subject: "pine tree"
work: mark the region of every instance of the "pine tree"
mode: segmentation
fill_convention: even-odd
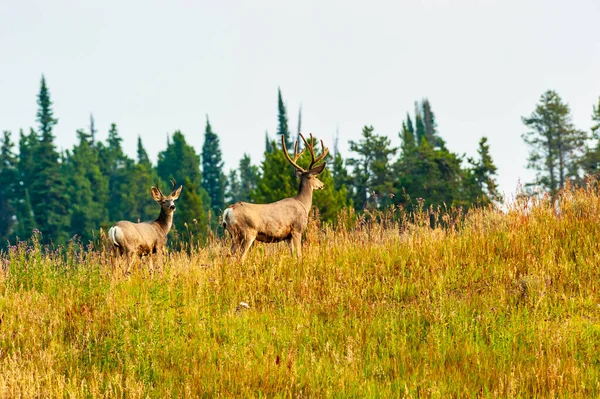
[[[46,85],[45,79],[42,75],[41,85],[37,101],[38,105],[37,120],[41,137],[33,150],[34,154],[34,169],[33,180],[29,189],[33,210],[37,225],[43,235],[43,242],[49,243],[64,244],[68,238],[67,229],[69,224],[68,213],[68,199],[65,194],[66,190],[64,177],[61,173],[61,166],[59,162],[59,155],[55,148],[54,141],[53,129],[57,122],[53,115],[52,104],[49,91]]]
[[[15,206],[17,197],[18,174],[17,165],[17,158],[13,151],[14,144],[11,140],[11,133],[4,130],[2,139],[0,143],[0,248],[4,247],[8,240],[11,238],[15,224],[17,215]]]
[[[218,215],[225,209],[225,187],[226,179],[223,170],[223,164],[218,135],[212,131],[211,125],[207,116],[204,139],[204,143],[202,149],[202,186],[206,191],[210,199],[211,208],[213,215]],[[216,218],[212,219],[216,222]]]
[[[579,161],[582,156],[581,150],[586,139],[585,132],[576,129],[572,123],[569,106],[565,104],[556,92],[549,90],[542,95],[534,112],[528,117],[522,117],[522,121],[530,130],[522,135],[523,140],[531,147],[529,158],[528,168],[537,170],[537,183],[552,193],[556,193],[559,189],[563,188],[568,178],[576,177]]]
[[[294,143],[292,142],[288,124],[287,110],[283,101],[281,91],[278,87],[278,123],[277,134],[278,136],[283,135],[285,136],[285,140],[287,148],[293,148]]]

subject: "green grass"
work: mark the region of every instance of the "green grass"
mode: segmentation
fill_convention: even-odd
[[[488,210],[476,211],[447,229],[431,229],[420,223],[406,225],[359,223],[361,227],[330,229],[312,224],[306,238],[301,261],[291,257],[285,245],[256,245],[243,263],[226,256],[228,243],[217,241],[190,254],[174,252],[152,266],[146,261],[126,277],[104,252],[45,253],[37,243],[15,247],[2,257],[6,270],[0,274],[0,397],[311,397],[600,397],[600,200],[593,189],[563,194],[559,216],[549,200],[517,205],[505,213]]]

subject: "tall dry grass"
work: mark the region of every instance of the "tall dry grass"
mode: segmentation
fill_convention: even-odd
[[[214,238],[209,245],[170,253],[163,261],[143,262],[128,276],[103,251],[85,251],[74,247],[65,253],[44,251],[37,242],[12,247],[2,258],[4,266],[0,278],[0,397],[212,397],[216,396],[353,397],[600,397],[600,198],[592,185],[585,189],[564,192],[556,203],[547,198],[516,201],[505,213],[490,209],[474,211],[461,218],[443,212],[432,217],[427,209],[399,222],[385,216],[370,219],[348,214],[336,229],[312,223],[305,240],[304,256],[300,261],[290,256],[285,245],[256,245],[244,263],[226,256],[228,243]],[[430,220],[439,220],[442,227],[430,228]]]

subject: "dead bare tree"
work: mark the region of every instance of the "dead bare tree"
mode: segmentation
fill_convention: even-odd
[[[325,158],[328,152],[321,139],[322,153],[316,158],[313,146],[313,138],[311,133],[309,143],[303,135],[299,134],[305,145],[304,149],[298,154],[298,141],[296,141],[294,151],[294,159],[290,158],[285,143],[285,139],[282,134],[282,148],[286,157],[295,169],[297,176],[301,179],[298,193],[295,197],[283,199],[269,204],[255,204],[244,202],[239,202],[227,208],[223,214],[223,227],[231,234],[233,241],[231,250],[234,255],[241,250],[241,259],[244,259],[249,249],[255,240],[270,243],[284,241],[288,242],[292,253],[296,250],[297,256],[301,257],[301,237],[307,225],[309,212],[312,205],[312,191],[322,189],[325,185],[316,177],[324,170],[326,163],[316,165]],[[303,169],[296,162],[306,149],[308,149],[312,159],[308,169]]]
[[[110,241],[118,255],[126,254],[128,262],[128,269],[135,255],[157,254],[161,255],[167,241],[167,235],[172,226],[173,218],[173,214],[176,208],[175,203],[181,192],[182,186],[175,190],[175,181],[171,179],[172,187],[172,191],[167,197],[162,193],[158,187],[151,187],[151,193],[152,197],[161,207],[161,211],[157,219],[151,222],[134,223],[129,221],[119,221],[109,229],[108,234]]]

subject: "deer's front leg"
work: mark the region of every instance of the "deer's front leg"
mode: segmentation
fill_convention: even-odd
[[[297,257],[301,258],[301,242],[302,234],[297,232],[293,232],[290,241],[290,249],[293,256],[294,250],[295,250]]]
[[[252,232],[254,233],[246,233],[241,244],[242,250],[241,260],[243,261],[244,260],[246,256],[248,251],[252,245],[256,238],[256,233]]]

